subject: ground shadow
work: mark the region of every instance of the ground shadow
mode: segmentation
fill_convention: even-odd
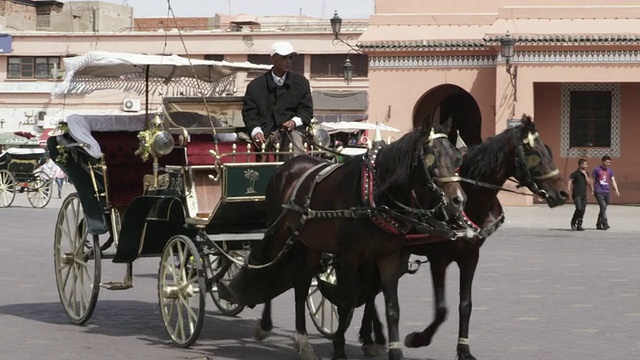
[[[157,304],[139,301],[100,300],[92,317],[83,327],[70,323],[59,302],[12,304],[0,306],[0,314],[14,316],[43,323],[73,327],[80,333],[117,337],[133,337],[141,340],[147,345],[176,350],[165,330]],[[257,341],[252,336],[256,323],[256,319],[234,318],[220,315],[207,310],[202,331],[196,343],[191,348],[178,350],[184,353],[184,357],[201,360],[218,358],[235,359],[244,359],[259,354],[259,358],[267,360],[294,359],[299,358],[293,347],[292,339],[294,334],[292,330],[275,327],[272,336],[263,341]],[[332,350],[331,342],[319,335],[311,333],[309,338],[317,355],[321,358],[330,358]],[[358,343],[350,342],[345,346],[350,359],[365,359]]]

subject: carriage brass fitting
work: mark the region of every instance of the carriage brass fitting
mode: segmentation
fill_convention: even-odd
[[[246,151],[247,153],[251,152],[251,143],[247,143],[246,147]]]
[[[266,151],[266,145],[264,142],[261,146],[261,151],[264,152]]]
[[[276,143],[275,148],[276,152],[279,152],[280,150],[281,145],[278,141],[278,143]]]
[[[288,149],[289,153],[292,153],[293,151],[293,143],[290,142],[288,147],[290,148]]]
[[[234,144],[232,144],[232,153],[236,154],[234,153],[236,153],[237,146],[234,142]]]
[[[210,155],[214,157],[216,160],[217,161],[221,160],[220,159],[220,157],[215,150],[209,150]]]
[[[305,153],[308,149],[308,144],[306,141],[303,145]]]
[[[154,118],[150,121],[150,128],[153,129],[162,130],[164,127],[164,122],[162,118],[157,114],[156,114]]]

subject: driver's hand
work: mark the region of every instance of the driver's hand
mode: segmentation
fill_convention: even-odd
[[[296,126],[295,121],[291,120],[290,120],[283,123],[282,126],[284,128],[288,131],[291,131],[296,128],[294,127]]]
[[[263,133],[261,133],[259,132],[254,135],[253,140],[257,147],[260,148],[262,148],[260,147],[267,142]]]

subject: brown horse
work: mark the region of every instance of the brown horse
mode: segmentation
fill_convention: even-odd
[[[522,125],[508,130],[471,149],[465,156],[460,171],[467,200],[464,210],[468,217],[467,222],[476,229],[476,235],[473,241],[460,240],[410,247],[403,249],[414,254],[427,256],[430,264],[435,301],[435,317],[432,323],[422,331],[409,334],[405,339],[405,346],[410,347],[429,346],[436,331],[446,318],[448,312],[445,297],[445,278],[447,266],[454,262],[458,264],[460,273],[459,336],[457,348],[458,359],[467,360],[477,359],[470,353],[468,336],[470,318],[472,307],[472,284],[475,271],[479,258],[479,250],[486,239],[502,224],[503,218],[502,209],[497,196],[503,183],[512,177],[516,179],[520,187],[526,187],[553,207],[563,204],[568,196],[563,180],[553,162],[551,151],[541,140],[533,122],[529,116],[523,116]],[[365,310],[360,338],[371,342],[371,326],[380,323],[375,309]],[[374,293],[370,293],[366,306],[373,306]]]
[[[365,262],[375,263],[380,272],[380,287],[385,295],[391,360],[401,358],[398,328],[399,312],[397,294],[398,279],[406,271],[408,255],[400,251],[405,246],[436,240],[450,241],[455,233],[433,221],[434,216],[457,217],[464,205],[465,197],[455,176],[455,170],[460,164],[461,156],[447,138],[451,122],[431,131],[430,122],[426,128],[414,130],[392,144],[380,148],[368,158],[356,157],[339,166],[332,166],[323,160],[306,156],[299,156],[286,162],[271,179],[267,191],[267,208],[273,224],[262,243],[265,252],[252,251],[253,262],[275,262],[276,273],[265,276],[265,268],[253,274],[246,266],[229,286],[237,302],[249,305],[269,300],[293,285],[295,290],[296,324],[296,346],[302,358],[315,360],[315,355],[307,340],[305,317],[305,302],[311,280],[316,272],[322,253],[341,254],[337,269],[343,301],[338,305],[339,325],[333,340],[335,358],[346,358],[344,334],[349,323],[358,293],[350,290],[358,288],[357,268]],[[261,331],[269,331],[272,327],[268,301],[261,322]],[[253,287],[259,284],[268,287],[269,294],[259,299],[246,295],[247,291],[260,292]],[[278,259],[283,252],[290,257],[286,260]],[[286,210],[281,212],[283,204]]]

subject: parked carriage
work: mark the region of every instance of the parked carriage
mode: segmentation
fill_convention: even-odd
[[[0,208],[8,207],[13,203],[16,193],[26,193],[29,203],[36,208],[44,208],[50,201],[52,194],[52,184],[53,180],[47,173],[38,170],[39,166],[44,162],[45,150],[41,148],[11,148],[0,154]]]
[[[238,137],[241,123],[241,97],[222,96],[234,88],[236,71],[261,71],[264,67],[251,64],[190,60],[174,56],[150,56],[126,54],[90,53],[81,57],[65,59],[66,79],[58,91],[64,94],[111,88],[142,89],[147,96],[154,91],[184,93],[192,89],[209,97],[165,97],[161,111],[140,116],[71,116],[67,118],[66,133],[49,139],[48,146],[53,158],[65,171],[78,190],[63,201],[55,227],[54,256],[56,279],[61,302],[72,323],[82,324],[89,320],[94,310],[101,287],[112,291],[133,287],[132,265],[138,257],[159,256],[158,296],[164,325],[173,342],[184,348],[197,340],[204,320],[205,299],[208,292],[223,314],[236,315],[243,309],[217,297],[217,283],[229,280],[252,242],[262,240],[266,226],[265,193],[268,180],[292,149],[267,152]],[[334,308],[313,290],[308,302],[314,322],[322,332],[333,332]],[[127,265],[123,281],[107,282],[101,280],[101,262],[104,258]],[[136,82],[146,84],[141,87],[129,85]]]

